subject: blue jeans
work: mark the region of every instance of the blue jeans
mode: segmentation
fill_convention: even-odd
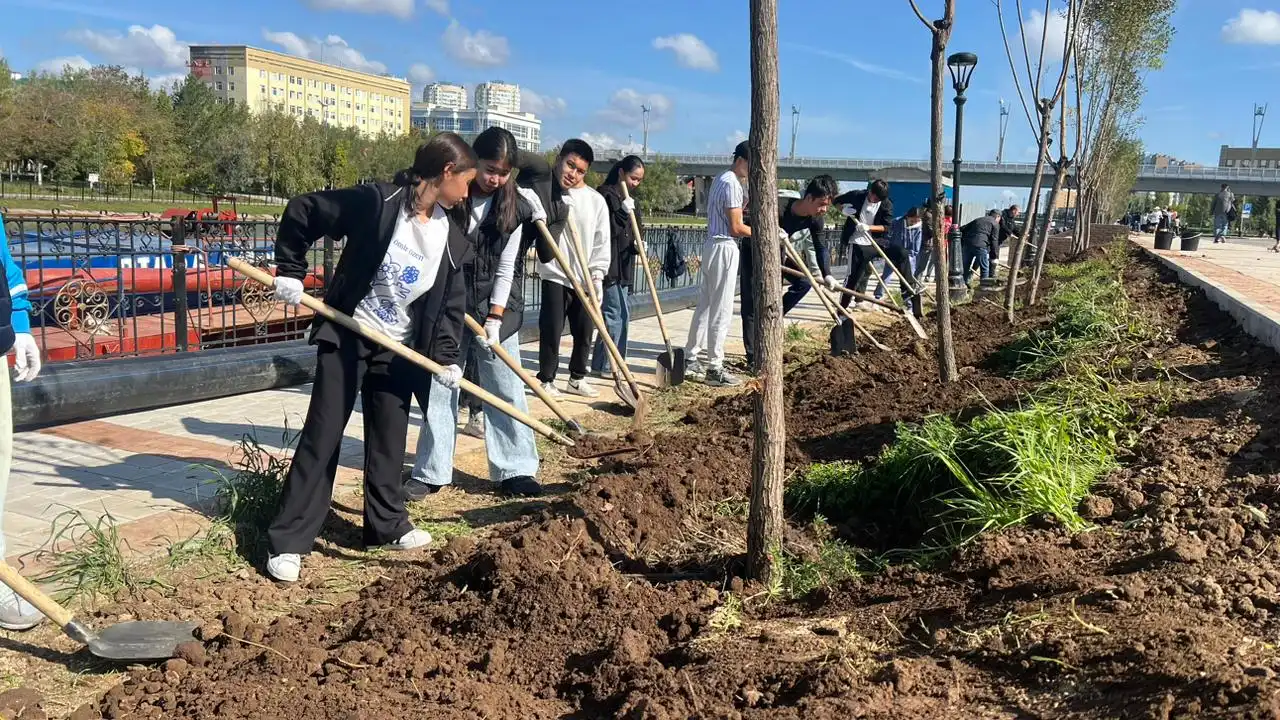
[[[621,356],[626,359],[630,313],[629,301],[630,289],[616,284],[603,288],[602,311],[604,323]],[[612,368],[609,353],[603,341],[597,337],[590,368],[597,373],[612,373]]]
[[[987,279],[991,277],[990,256],[989,249],[986,247],[976,248],[965,245],[963,249],[964,275],[964,281],[966,285],[970,282],[972,274],[972,267],[975,261],[976,261],[980,271],[980,279]]]
[[[1224,239],[1228,233],[1229,229],[1229,220],[1226,214],[1215,215],[1214,220],[1214,240]]]
[[[454,453],[457,430],[459,390],[447,388],[432,378],[424,425],[419,435],[412,479],[431,485],[447,485],[452,482]],[[536,476],[540,464],[533,430],[500,411],[485,407],[485,445],[487,452],[490,480],[497,482],[520,476]],[[524,412],[529,412],[523,384],[519,377],[476,338],[472,337],[465,362],[476,363],[480,386]],[[502,342],[502,346],[513,358],[521,357],[517,332]]]

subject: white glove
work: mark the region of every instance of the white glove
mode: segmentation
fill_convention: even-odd
[[[858,213],[851,204],[844,204],[841,209],[842,214],[847,217],[856,217]]]
[[[840,283],[836,279],[836,278],[830,275],[825,275],[824,280],[828,290],[833,291],[837,291],[840,287]]]
[[[622,203],[624,208],[630,213],[634,214],[635,210],[635,202],[634,198],[630,197],[624,198]]]
[[[603,302],[603,274],[597,270],[593,270],[591,273],[591,279],[597,301],[601,303]]]
[[[28,333],[16,333],[14,345],[16,374],[15,381],[22,382],[33,380],[39,373],[41,369],[40,351],[32,334]]]
[[[292,278],[281,276],[276,276],[274,285],[276,298],[287,305],[296,306],[300,303],[304,294],[303,283],[300,281]]]
[[[483,342],[488,348],[501,343],[500,333],[502,324],[502,319],[492,318],[487,318],[484,324],[484,330],[485,336]]]
[[[790,238],[786,231],[780,228],[779,231],[779,237],[780,241],[785,242]]]
[[[532,189],[520,187],[518,190],[519,195],[527,201],[532,206],[532,220],[536,222],[540,220],[545,222],[547,218],[545,210],[541,203],[539,196]]]
[[[458,389],[463,376],[463,371],[456,363],[443,368],[442,372],[435,377],[441,384],[450,389]]]
[[[863,234],[869,234],[869,226],[864,223],[857,220],[855,228],[858,233]]]

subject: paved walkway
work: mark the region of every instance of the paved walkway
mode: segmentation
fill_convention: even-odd
[[[266,448],[282,449],[301,426],[309,400],[310,385],[254,393],[20,433],[15,436],[15,457],[3,519],[9,561],[20,567],[33,562],[32,552],[47,544],[52,534],[77,511],[90,523],[109,513],[134,552],[157,551],[200,530],[202,511],[209,508],[216,472],[226,471],[241,438],[250,433]],[[629,363],[641,384],[656,388],[655,358],[664,348],[656,319],[648,318],[631,324]],[[346,431],[340,462],[339,487],[359,481],[362,462],[362,418],[358,407]],[[613,404],[612,381],[591,380],[602,396],[589,404],[582,398],[566,398],[567,409],[576,415]],[[786,318],[790,321],[821,322],[827,318],[812,293]],[[693,310],[683,310],[666,316],[674,346],[683,346]],[[484,451],[481,440],[459,435],[458,455]],[[735,312],[728,352],[742,354],[741,325]],[[536,368],[536,342],[522,346],[524,366]],[[540,401],[530,395],[530,408],[538,418],[554,417]],[[415,405],[408,444],[411,453],[415,446],[420,417]],[[565,336],[561,356],[567,361],[571,341]],[[561,383],[567,378],[567,369],[561,366]]]
[[[1176,238],[1173,251],[1157,251],[1153,250],[1154,236],[1145,234],[1130,234],[1131,241],[1149,251],[1161,262],[1176,272],[1184,283],[1204,289],[1208,297],[1237,320],[1245,330],[1272,348],[1280,351],[1280,253],[1269,252],[1272,240],[1255,238],[1233,239],[1224,244],[1213,244],[1210,237],[1203,237],[1195,252],[1180,252]]]

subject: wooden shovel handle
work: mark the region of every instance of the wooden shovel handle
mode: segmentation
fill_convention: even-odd
[[[542,386],[539,382],[524,369],[519,361],[513,357],[499,344],[488,346],[560,419],[568,424],[573,425],[573,420],[563,408]],[[469,314],[466,314],[465,320],[469,328],[480,338],[486,338],[484,327]]]
[[[629,208],[627,210],[633,234],[646,279],[650,289],[660,330],[668,353],[674,357],[673,348],[664,318],[664,314],[659,300],[657,284],[647,261],[648,257],[641,232],[634,211]],[[625,200],[629,200],[630,196],[625,180],[620,180],[620,186]]]
[[[381,346],[438,376],[444,372],[444,368],[432,360],[379,331],[363,324],[312,296],[304,294],[301,303],[319,315]],[[459,386],[477,398],[522,423],[555,442],[570,447],[575,446],[572,440],[466,379],[462,379]],[[232,269],[266,286],[274,286],[275,278],[261,269],[236,258],[229,258],[226,263]]]
[[[7,563],[0,560],[0,581],[12,590],[60,627],[65,627],[74,620],[74,615],[36,587],[22,576]]]
[[[792,262],[801,268],[804,276],[814,288],[818,298],[837,325],[841,321],[840,314],[829,299],[822,291],[823,289],[803,262],[798,253],[791,244],[788,237],[781,240],[784,250]]]

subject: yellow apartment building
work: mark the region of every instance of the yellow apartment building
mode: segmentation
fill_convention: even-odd
[[[221,101],[243,104],[256,113],[272,108],[301,117],[308,115],[323,123],[345,128],[354,128],[365,135],[405,134],[410,126],[410,84],[406,79],[361,72],[321,62],[243,45],[198,45],[190,47],[191,72],[210,86]]]

